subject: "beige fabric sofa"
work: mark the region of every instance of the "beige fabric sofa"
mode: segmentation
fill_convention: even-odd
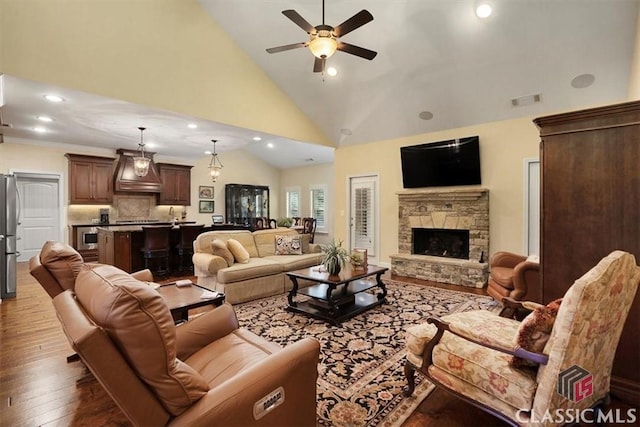
[[[292,284],[285,274],[287,272],[320,264],[322,257],[320,245],[308,243],[308,236],[303,235],[302,255],[276,255],[275,239],[277,235],[288,236],[298,236],[297,231],[287,228],[257,230],[253,232],[243,230],[231,231],[213,231],[200,234],[194,242],[193,264],[198,285],[203,286],[216,291],[225,293],[227,303],[238,303],[284,293],[291,289]],[[211,242],[217,238],[226,241],[231,238],[240,242],[249,254],[250,258],[248,264],[235,263],[229,267],[224,258],[212,254]],[[299,282],[302,287],[306,284]]]

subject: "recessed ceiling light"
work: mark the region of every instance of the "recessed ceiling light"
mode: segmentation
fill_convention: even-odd
[[[350,129],[346,128],[342,128],[341,130],[340,128],[340,133],[347,136],[352,135],[352,131]]]
[[[492,8],[490,4],[486,3],[480,3],[476,8],[476,13],[477,17],[482,18],[486,18],[490,16],[492,12]]]
[[[48,95],[44,95],[44,98],[49,101],[52,102],[56,103],[63,102],[64,100],[64,98],[60,97],[61,96],[50,94],[46,94]]]
[[[272,143],[268,143],[267,146],[269,148],[274,148],[274,144]]]
[[[423,120],[431,120],[433,117],[433,113],[432,113],[428,111],[423,111],[419,113],[419,118]]]
[[[256,136],[252,138],[254,141],[261,141],[262,139],[261,137],[257,136]]]
[[[334,67],[328,67],[327,70],[326,69],[328,75],[332,77],[336,76],[338,73],[337,69]]]
[[[53,120],[53,119],[47,116],[37,116],[37,119],[44,122],[52,122]]]
[[[38,133],[43,133],[47,132],[46,128],[39,126],[35,127],[34,126],[33,130]]]
[[[187,126],[188,128],[193,129],[197,129],[198,127],[198,125],[194,123],[189,123]]]
[[[581,74],[572,79],[571,84],[572,87],[580,89],[582,88],[586,88],[590,86],[594,83],[595,79],[595,76],[591,74]]]

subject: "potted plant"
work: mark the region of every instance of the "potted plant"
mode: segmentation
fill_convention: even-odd
[[[322,260],[322,264],[330,275],[338,275],[342,268],[350,258],[345,248],[342,247],[342,240],[337,243],[334,239],[330,244],[323,245],[321,246],[324,256]]]
[[[280,217],[282,218],[278,218],[276,222],[278,227],[285,227],[289,228],[293,224],[293,220],[291,218],[285,217]]]

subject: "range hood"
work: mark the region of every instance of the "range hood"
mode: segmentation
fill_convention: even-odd
[[[146,176],[140,177],[135,174],[134,167],[134,157],[139,156],[139,151],[135,150],[119,149],[115,152],[120,155],[116,168],[114,179],[114,188],[116,192],[158,193],[162,191],[163,185],[157,168],[153,160],[153,152],[145,152],[145,156],[151,159],[149,166],[149,170]]]

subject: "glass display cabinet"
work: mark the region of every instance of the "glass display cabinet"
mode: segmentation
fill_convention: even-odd
[[[262,186],[239,184],[225,184],[225,209],[226,221],[229,223],[248,225],[252,224],[252,219],[262,217],[269,218],[269,186]]]

